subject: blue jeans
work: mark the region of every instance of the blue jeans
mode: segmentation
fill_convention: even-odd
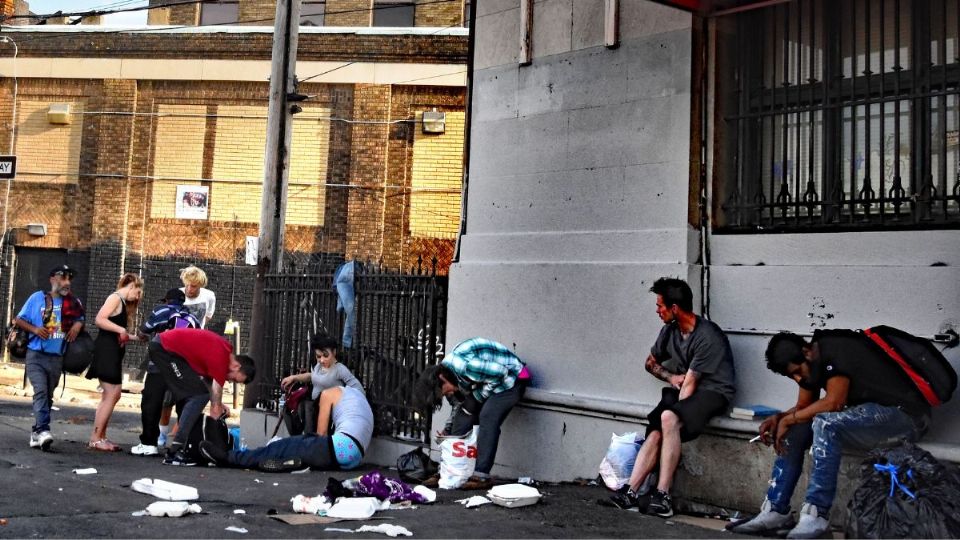
[[[62,357],[47,355],[34,350],[28,349],[25,361],[25,371],[33,390],[33,411],[35,419],[35,423],[32,428],[34,434],[50,430],[50,413],[53,400],[53,395],[60,379],[62,368]]]
[[[796,424],[790,428],[785,437],[786,453],[777,457],[772,472],[767,497],[773,509],[780,513],[788,513],[790,509],[790,500],[801,473],[806,452],[812,446],[813,466],[805,501],[817,507],[820,516],[828,515],[836,494],[837,477],[841,463],[842,451],[848,449],[867,451],[877,448],[897,444],[903,439],[914,441],[922,434],[924,426],[899,408],[867,403],[836,412],[817,414],[812,423]]]
[[[305,434],[300,436],[287,437],[276,441],[266,446],[250,450],[231,450],[228,454],[228,462],[233,465],[248,468],[258,467],[263,461],[273,459],[283,461],[294,458],[299,458],[304,464],[316,469],[331,470],[336,470],[340,468],[331,450],[331,437],[314,434]]]

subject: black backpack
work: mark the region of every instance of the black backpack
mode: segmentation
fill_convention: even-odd
[[[201,442],[207,441],[218,447],[228,450],[233,447],[233,437],[229,432],[225,417],[218,419],[212,417],[208,415],[205,415],[194,424],[189,435],[185,446],[185,450],[189,458],[194,461],[201,464],[206,464],[210,462],[202,454],[199,447]]]
[[[957,374],[943,355],[929,340],[918,337],[893,327],[882,325],[864,329],[863,334],[882,350],[886,357],[899,365],[931,406],[938,406],[950,399],[957,386]]]
[[[64,343],[64,351],[62,357],[62,368],[64,372],[77,375],[81,374],[89,367],[93,360],[94,356],[94,339],[85,330],[81,330],[74,341]]]

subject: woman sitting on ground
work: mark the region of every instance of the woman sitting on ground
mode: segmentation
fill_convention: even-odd
[[[348,368],[337,360],[338,343],[336,339],[324,334],[317,334],[311,340],[311,346],[316,362],[311,372],[287,376],[281,380],[281,390],[288,391],[295,383],[306,384],[312,384],[312,393],[311,398],[300,401],[298,411],[304,423],[302,430],[294,429],[293,422],[287,422],[288,432],[292,435],[301,433],[317,433],[317,401],[323,391],[329,388],[344,386],[353,388],[365,394],[364,387]]]
[[[231,450],[208,441],[201,442],[200,450],[204,457],[219,466],[249,468],[255,468],[270,472],[281,472],[308,467],[321,470],[350,470],[359,466],[372,437],[374,420],[372,411],[363,392],[351,387],[338,387],[325,390],[320,395],[317,433],[301,435],[280,439],[263,447],[251,450]],[[328,435],[332,423],[333,433]]]
[[[114,452],[120,450],[119,446],[109,440],[106,435],[106,430],[115,407],[120,398],[122,378],[122,362],[125,352],[125,347],[130,338],[127,329],[131,314],[136,313],[138,303],[143,293],[143,281],[137,274],[126,273],[121,278],[114,293],[108,296],[96,317],[95,322],[99,332],[94,344],[94,358],[86,374],[87,379],[98,378],[102,390],[101,399],[96,410],[94,424],[88,445],[91,450]]]

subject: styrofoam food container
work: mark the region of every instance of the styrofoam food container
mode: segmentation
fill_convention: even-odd
[[[498,505],[512,508],[526,506],[536,504],[541,496],[540,492],[535,488],[521,484],[508,484],[492,487],[486,496],[493,502]]]

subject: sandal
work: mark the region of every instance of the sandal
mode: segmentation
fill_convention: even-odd
[[[98,451],[109,452],[115,452],[120,451],[120,447],[117,445],[106,439],[102,439],[97,441],[92,441],[88,443],[88,448],[92,450]]]

